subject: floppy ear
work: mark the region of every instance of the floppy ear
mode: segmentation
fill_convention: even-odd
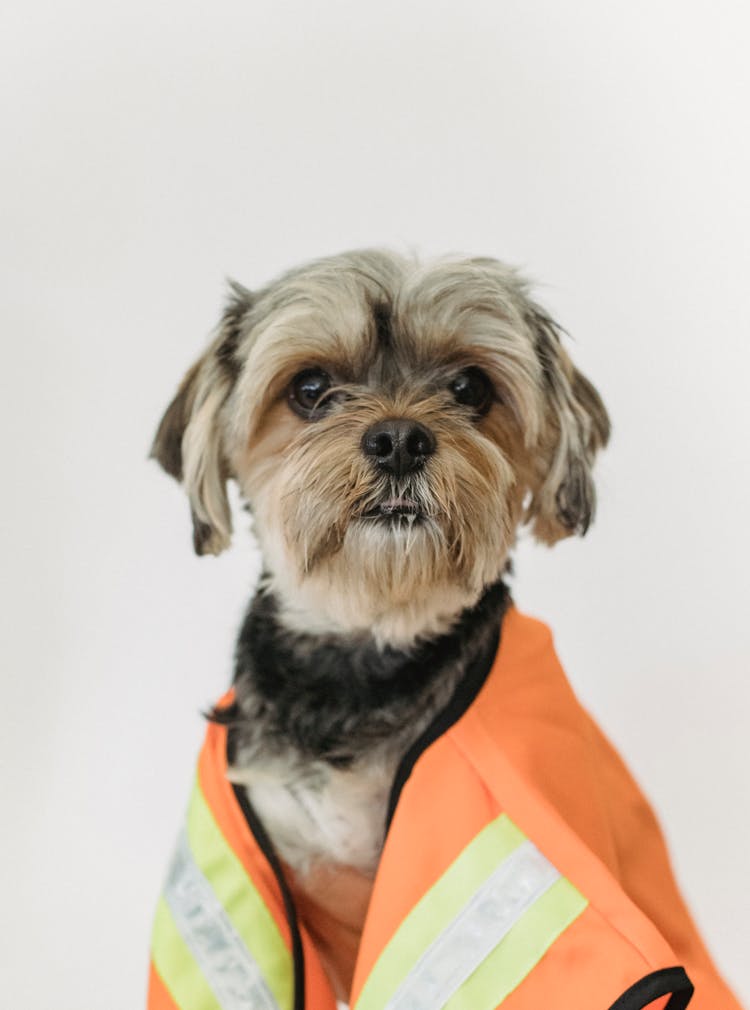
[[[242,321],[251,304],[250,291],[232,283],[233,295],[225,311],[215,336],[207,350],[186,373],[175,396],[161,419],[150,453],[172,477],[183,483],[190,501],[193,530],[193,544],[197,554],[218,554],[229,545],[233,526],[225,483],[231,475],[225,456],[225,431],[223,410],[240,370],[235,354],[238,346]]]
[[[541,438],[537,487],[533,489],[524,519],[532,524],[532,531],[539,540],[550,544],[575,533],[585,535],[594,516],[596,497],[592,474],[592,467],[596,452],[607,444],[611,430],[608,414],[599,394],[590,381],[575,367],[562,346],[559,327],[544,311],[534,306],[527,319],[533,332],[542,369],[546,402],[544,431]]]

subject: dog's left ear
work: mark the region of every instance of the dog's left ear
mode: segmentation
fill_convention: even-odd
[[[592,469],[595,453],[607,444],[611,430],[609,417],[599,394],[590,381],[575,367],[562,345],[559,326],[541,309],[534,305],[526,318],[535,339],[536,352],[542,367],[546,408],[538,462],[537,482],[526,510],[525,521],[531,523],[534,535],[544,543],[552,544],[567,536],[586,533],[594,517],[596,497]]]
[[[232,282],[232,296],[225,310],[215,336],[207,350],[189,369],[160,422],[150,453],[168,473],[184,485],[190,501],[195,552],[200,555],[221,553],[230,544],[232,525],[226,483],[231,475],[225,454],[225,422],[223,411],[240,370],[235,355],[239,341],[242,321],[252,302],[251,293]]]

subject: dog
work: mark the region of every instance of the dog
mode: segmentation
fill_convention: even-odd
[[[381,848],[386,798],[397,760],[442,704],[499,619],[503,577],[519,526],[526,523],[546,545],[588,529],[596,507],[591,465],[610,435],[610,422],[600,396],[563,349],[560,327],[530,296],[529,285],[517,271],[490,258],[449,259],[425,266],[390,252],[369,250],[325,258],[289,272],[255,294],[236,283],[211,346],[187,373],[158,428],[151,452],[167,472],[182,482],[189,497],[196,553],[217,555],[229,546],[232,527],[226,484],[233,478],[252,515],[265,569],[239,634],[235,660],[235,703],[230,713],[213,714],[232,723],[233,779],[245,787],[284,861],[303,874],[317,861],[347,864],[373,875]]]
[[[404,756],[447,705],[469,669],[491,662],[510,594],[506,583],[518,530],[525,524],[544,545],[587,532],[595,513],[594,460],[610,437],[610,420],[598,391],[573,363],[563,344],[564,332],[532,295],[530,284],[517,270],[491,258],[446,258],[426,263],[377,248],[328,257],[291,270],[256,292],[232,282],[229,301],[209,346],[186,374],[158,427],[151,454],[188,494],[196,553],[217,555],[229,546],[233,527],[226,483],[235,481],[252,521],[263,559],[262,574],[239,631],[235,652],[233,696],[208,714],[227,729],[228,775],[263,825],[312,929],[320,908],[342,926],[342,909],[330,911],[336,880],[351,875],[362,899],[328,951],[327,968],[339,997],[345,1000],[369,893],[381,856],[394,777]]]

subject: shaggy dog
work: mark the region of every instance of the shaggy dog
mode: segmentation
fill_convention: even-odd
[[[599,394],[564,351],[559,327],[531,296],[527,282],[513,269],[489,258],[443,260],[425,265],[389,252],[368,250],[323,259],[289,272],[258,292],[235,285],[211,345],[186,374],[158,429],[151,454],[185,487],[190,503],[196,552],[218,554],[229,546],[232,526],[226,483],[235,480],[252,517],[265,567],[236,642],[234,703],[211,714],[229,726],[230,775],[241,785],[287,867],[303,885],[330,867],[345,867],[371,881],[383,844],[389,793],[399,761],[443,706],[472,664],[491,664],[508,592],[503,581],[519,525],[528,524],[537,539],[547,544],[587,531],[595,510],[592,462],[609,437],[609,421]],[[347,991],[346,966],[330,969]]]
[[[229,545],[232,527],[226,484],[234,478],[253,517],[265,568],[236,644],[235,707],[219,716],[232,722],[234,780],[244,784],[282,857],[299,870],[322,858],[374,872],[382,839],[383,807],[396,763],[497,628],[506,592],[501,579],[521,523],[546,545],[589,528],[595,501],[591,462],[610,434],[602,399],[561,347],[560,329],[532,297],[518,272],[491,259],[448,260],[424,266],[393,254],[374,250],[337,255],[294,270],[254,294],[236,284],[214,340],[185,376],[158,429],[151,454],[184,486],[190,501],[196,552],[218,554]]]

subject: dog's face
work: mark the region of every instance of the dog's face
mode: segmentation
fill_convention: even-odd
[[[230,543],[231,521],[225,482],[234,477],[252,511],[268,573],[290,623],[309,630],[373,630],[387,641],[404,641],[431,630],[469,604],[503,571],[519,524],[528,521],[539,540],[549,543],[587,528],[595,509],[591,467],[596,450],[607,442],[610,422],[596,390],[569,360],[554,322],[529,298],[527,284],[511,269],[491,259],[452,260],[424,266],[383,251],[361,251],[321,260],[287,274],[255,295],[237,286],[212,344],[186,375],[157,432],[152,454],[184,484],[190,499],[197,553],[219,553]]]

